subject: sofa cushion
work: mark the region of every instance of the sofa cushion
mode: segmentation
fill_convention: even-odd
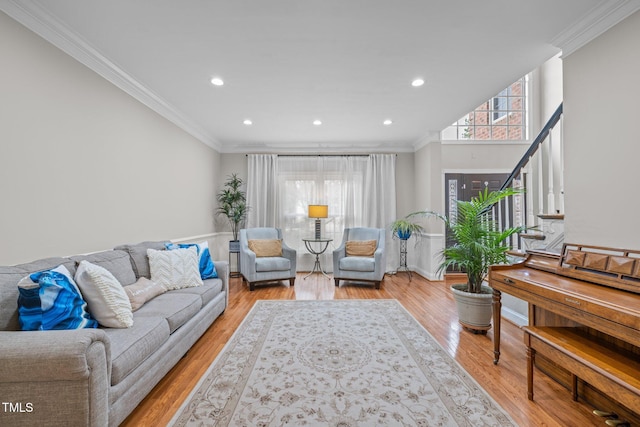
[[[170,241],[146,241],[136,244],[129,244],[117,246],[114,250],[123,250],[129,254],[130,259],[136,278],[143,277],[150,279],[150,272],[149,263],[147,255],[147,249],[164,250],[166,245]]]
[[[36,331],[76,329],[87,328],[97,328],[98,323],[89,313],[85,302],[77,285],[65,265],[61,265],[56,268],[30,274],[23,278],[18,284],[19,295],[18,302],[19,317],[21,329],[27,331]]]
[[[129,255],[126,251],[118,250],[109,250],[87,255],[78,255],[70,257],[77,265],[84,260],[89,262],[92,264],[102,267],[109,271],[118,281],[123,286],[124,286],[134,283],[136,280],[136,276],[131,263]]]
[[[145,317],[161,317],[167,320],[170,329],[170,333],[172,333],[194,316],[202,308],[202,298],[198,295],[168,291],[167,293],[160,295],[147,303],[136,312],[134,320]]]
[[[202,301],[202,306],[204,306],[210,302],[218,295],[222,292],[223,285],[222,280],[218,279],[207,279],[203,281],[203,286],[197,287],[186,288],[172,291],[172,293],[184,293],[197,295],[201,297]]]
[[[168,290],[160,285],[144,277],[140,277],[134,284],[123,287],[129,299],[133,311],[137,310],[147,302],[159,295],[164,293]]]
[[[256,272],[280,271],[289,270],[290,268],[290,260],[286,258],[280,257],[263,257],[261,258],[256,258]]]
[[[162,317],[139,317],[135,316],[133,327],[126,329],[115,329],[109,328],[104,330],[109,339],[111,344],[112,368],[111,385],[115,385],[119,383],[137,367],[148,357],[156,351],[169,337],[170,333],[167,321]]]
[[[371,272],[375,271],[375,258],[369,257],[360,257],[353,256],[341,258],[339,262],[339,266],[340,270],[356,271],[367,272]]]
[[[17,285],[20,280],[31,273],[50,269],[62,264],[71,272],[75,272],[74,262],[68,259],[55,257],[43,259],[19,265],[11,266],[0,266],[0,330],[7,331],[15,331],[20,330],[17,301],[19,293]]]
[[[88,261],[84,260],[79,263],[76,273],[74,277],[88,306],[88,309],[92,316],[104,327],[123,328],[130,328],[133,324],[133,316],[132,307],[128,297],[123,287],[110,271],[103,267],[91,263]]]
[[[148,248],[148,254],[151,273],[151,280],[163,286],[168,290],[197,286],[202,286],[198,262],[198,255],[196,247],[190,247],[183,249],[178,249],[167,251],[159,251]]]

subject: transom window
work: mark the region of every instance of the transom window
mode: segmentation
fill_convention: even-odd
[[[479,106],[473,111],[467,114],[442,131],[441,140],[509,140],[518,141],[527,139],[527,105],[528,75],[518,80],[487,101]]]

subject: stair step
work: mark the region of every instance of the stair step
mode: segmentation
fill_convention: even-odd
[[[535,240],[545,240],[546,236],[544,234],[536,233],[520,233],[519,235],[521,238]]]
[[[564,220],[564,214],[538,214],[540,215],[536,215],[541,219]]]

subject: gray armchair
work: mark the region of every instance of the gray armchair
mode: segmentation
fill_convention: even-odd
[[[371,228],[364,228],[349,228],[345,229],[341,245],[333,252],[333,273],[336,287],[341,280],[374,282],[376,290],[380,288],[380,284],[384,277],[386,266],[385,241],[385,229]],[[377,245],[373,257],[359,256],[347,256],[346,251],[346,245],[348,241],[367,241],[369,240],[377,240]]]
[[[282,280],[289,280],[290,286],[294,286],[296,274],[296,251],[288,246],[282,241],[282,251],[281,256],[257,256],[256,253],[249,248],[249,240],[267,240],[278,239],[282,240],[282,233],[279,228],[261,227],[261,228],[240,229],[240,271],[244,281],[248,282],[250,290],[253,291],[256,283],[272,282]]]

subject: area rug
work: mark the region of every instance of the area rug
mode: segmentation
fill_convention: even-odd
[[[177,426],[432,426],[515,426],[513,420],[396,300],[332,300],[328,301],[258,301],[169,424]]]

